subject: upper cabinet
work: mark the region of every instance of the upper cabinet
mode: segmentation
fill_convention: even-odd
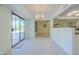
[[[54,19],[53,24],[54,27],[79,27],[79,20],[77,19]]]

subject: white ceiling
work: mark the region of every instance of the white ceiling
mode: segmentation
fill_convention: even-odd
[[[22,14],[22,17],[23,15],[26,19],[27,17],[30,18],[35,19],[35,16],[38,14],[42,14],[46,17],[44,18],[47,19],[51,20],[53,16],[54,16],[58,13],[60,13],[58,12],[64,10],[65,9],[67,5],[63,4],[12,4],[10,5],[9,3],[8,7],[12,10],[20,14]],[[63,10],[61,10],[61,9],[62,9]]]
[[[44,5],[46,4],[43,4],[39,5],[41,4],[35,5],[31,5],[33,4],[29,5],[24,5],[24,8],[29,12],[32,17],[32,18],[36,18],[34,17],[38,14],[43,14],[45,17],[45,19],[49,19],[55,14],[57,10],[61,8],[61,6],[64,6],[61,4],[48,4]]]

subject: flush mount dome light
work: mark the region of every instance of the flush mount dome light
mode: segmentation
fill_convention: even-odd
[[[67,14],[67,16],[71,16],[77,14],[75,13],[79,13],[79,10],[75,10],[77,11],[73,11]]]
[[[41,14],[41,18],[44,18],[44,14]]]
[[[45,14],[37,14],[35,17],[37,19],[46,17],[43,15]]]
[[[75,16],[79,16],[79,13],[78,13],[76,14],[75,15]]]
[[[35,17],[36,19],[40,18],[40,15],[38,13]]]

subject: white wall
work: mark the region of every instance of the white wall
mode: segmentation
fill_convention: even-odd
[[[31,39],[35,38],[35,20],[33,19],[26,19],[26,26],[25,24],[26,28],[26,36],[25,34],[26,38],[27,39]]]
[[[3,54],[10,50],[11,46],[11,13],[5,6],[1,5],[0,8],[0,54]]]
[[[73,49],[72,45],[72,41],[74,38],[73,34],[74,36],[74,29],[72,28],[52,28],[51,31],[51,37],[52,41],[55,41],[57,45],[58,44],[66,53],[71,54],[72,54],[72,47]]]

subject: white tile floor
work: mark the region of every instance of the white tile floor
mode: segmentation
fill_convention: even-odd
[[[56,45],[57,44],[50,39],[48,38],[39,38],[37,39],[29,39],[25,40],[12,49],[11,53],[9,54],[16,55],[61,55],[66,54],[60,47]]]
[[[75,54],[78,55],[79,55],[79,34],[76,35],[75,44]]]

